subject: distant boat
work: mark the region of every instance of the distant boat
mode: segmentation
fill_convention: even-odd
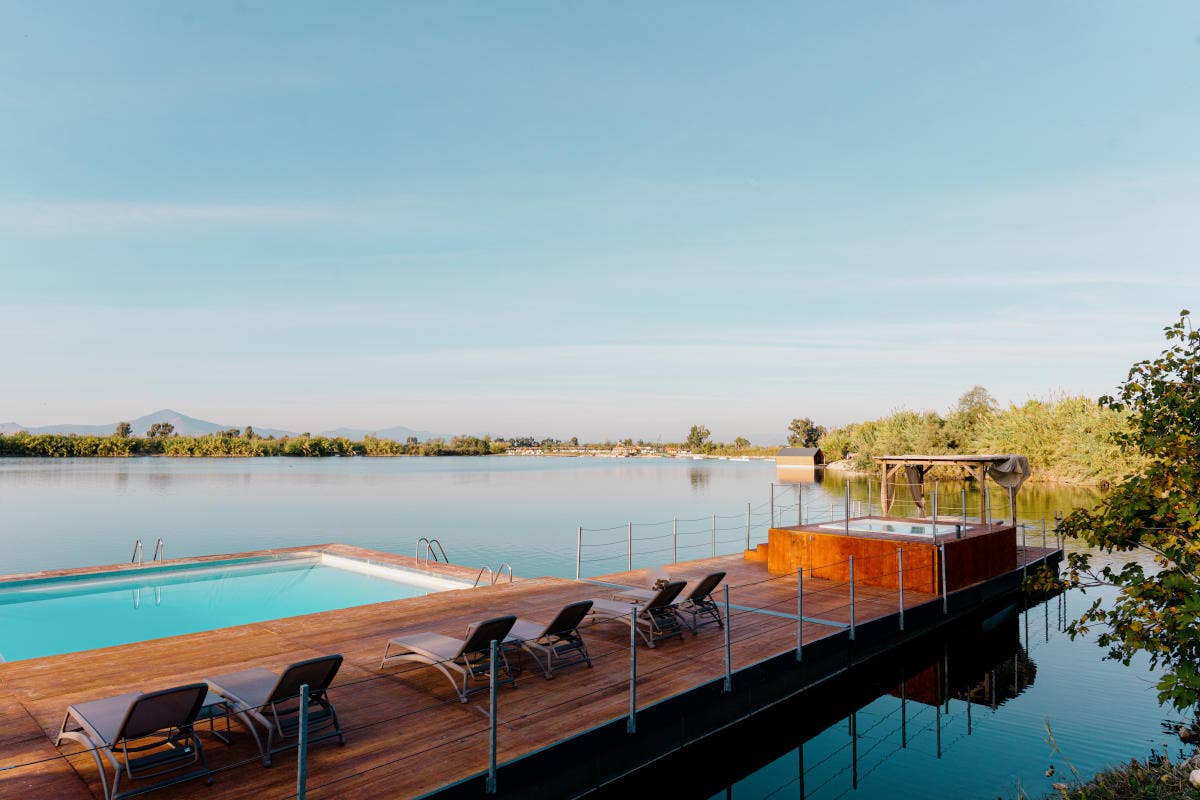
[[[750,458],[747,456],[743,456],[739,457],[736,457],[731,460],[733,460],[743,462],[749,462]]]
[[[693,455],[691,456],[692,460],[705,460],[707,456],[701,455]]]

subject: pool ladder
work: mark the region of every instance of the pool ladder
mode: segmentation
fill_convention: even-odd
[[[130,562],[131,564],[135,563],[139,566],[144,565],[143,556],[143,547],[141,539],[136,539]],[[152,557],[152,563],[157,562],[161,562],[165,557],[165,544],[162,538],[158,538],[156,542]]]
[[[480,568],[474,586],[478,588],[486,572],[490,578],[489,585],[494,585],[499,582],[506,568],[509,576],[509,583],[513,583],[513,571],[511,566],[508,562],[503,562],[494,570],[486,564]]]
[[[424,563],[427,567],[431,559],[435,562],[439,561],[439,552],[441,562],[448,563],[448,559],[441,543],[437,538],[433,538],[421,537],[416,544],[414,555],[414,559],[418,564],[422,563],[422,545],[424,545]]]

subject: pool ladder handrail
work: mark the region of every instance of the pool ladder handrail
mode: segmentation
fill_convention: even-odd
[[[165,560],[165,545],[164,541],[160,536],[156,542],[154,552],[152,558],[152,563],[157,561],[158,562]]]
[[[421,545],[425,544],[425,555],[424,562],[427,567],[431,558],[435,562],[439,560],[438,553],[440,553],[440,560],[445,563],[449,563],[443,546],[437,538],[420,537],[417,541],[414,553],[414,560],[421,564]],[[433,551],[436,544],[437,552]]]
[[[475,580],[474,587],[478,587],[485,572],[490,575],[489,585],[497,585],[506,568],[509,575],[509,583],[513,583],[513,573],[512,566],[507,562],[502,562],[494,571],[491,566],[485,564],[480,569]]]
[[[136,563],[140,567],[144,563],[143,556],[143,547],[142,542],[139,537],[135,542],[130,561],[131,564]]]

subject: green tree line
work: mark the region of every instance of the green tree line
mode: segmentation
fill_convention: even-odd
[[[819,444],[827,462],[848,459],[855,470],[875,471],[875,456],[899,454],[1018,453],[1029,457],[1034,479],[1083,484],[1108,484],[1140,469],[1144,458],[1134,449],[1122,446],[1118,435],[1128,429],[1129,420],[1127,412],[1082,396],[1062,396],[1031,400],[1001,408],[983,387],[975,386],[961,397],[956,405],[945,414],[932,411],[899,410],[881,418],[830,429],[820,437]]]
[[[355,441],[340,437],[304,436],[273,438],[259,438],[249,429],[239,434],[236,430],[196,437],[153,435],[138,437],[116,433],[108,437],[55,434],[32,434],[25,432],[0,436],[0,457],[123,457],[153,455],[173,457],[319,457],[342,456],[446,456],[499,454],[506,451],[507,443],[484,437],[464,436],[445,441],[441,440],[401,442],[370,437]]]

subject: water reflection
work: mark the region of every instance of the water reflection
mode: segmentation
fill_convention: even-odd
[[[667,771],[673,776],[674,796],[689,798],[931,798],[1016,797],[1018,783],[1029,797],[1051,791],[1045,772],[1052,760],[1046,740],[1046,723],[1053,722],[1056,738],[1084,774],[1167,745],[1161,726],[1163,712],[1153,701],[1147,674],[1099,659],[1102,654],[1092,643],[1071,642],[1061,630],[1070,602],[1085,603],[1076,595],[1051,597],[1026,609],[1014,606],[886,655],[874,664],[828,681],[818,688],[673,756],[647,776],[628,779],[604,793],[605,797],[643,796]]]

